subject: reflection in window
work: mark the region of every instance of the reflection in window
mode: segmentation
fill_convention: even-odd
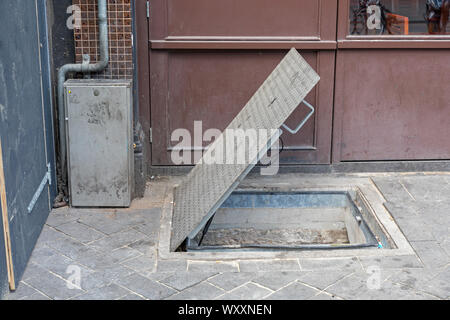
[[[450,0],[350,0],[350,35],[415,35],[438,34],[450,34],[450,23],[448,23],[450,7]]]

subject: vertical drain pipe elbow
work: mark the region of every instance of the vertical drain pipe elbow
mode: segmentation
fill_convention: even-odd
[[[107,15],[107,0],[98,0],[98,14],[100,53],[100,60],[94,64],[67,64],[61,67],[58,72],[58,114],[60,155],[61,177],[61,183],[63,188],[65,187],[67,180],[67,164],[66,160],[67,156],[66,135],[66,120],[64,97],[64,84],[66,80],[66,76],[70,72],[91,73],[103,71],[108,65],[109,61],[108,26]],[[60,190],[60,196],[61,194],[61,189]]]

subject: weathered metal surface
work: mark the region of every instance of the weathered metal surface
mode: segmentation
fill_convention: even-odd
[[[256,130],[258,138],[257,147],[258,154],[265,151],[274,134],[264,136],[259,130],[278,130],[314,87],[320,79],[317,74],[300,55],[296,50],[292,49],[285,57],[228,127],[226,131],[239,129],[244,130],[251,129]],[[171,249],[175,250],[186,238],[207,223],[212,214],[211,210],[215,207],[219,206],[226,200],[225,195],[236,186],[236,181],[243,176],[250,166],[255,164],[257,159],[250,157],[245,157],[245,161],[228,164],[216,164],[206,163],[205,159],[224,151],[219,149],[227,145],[226,135],[221,135],[206,152],[202,160],[189,174],[183,182],[175,191],[174,198],[175,202],[172,225]],[[246,144],[244,139],[244,143],[231,143],[231,150],[225,149],[226,154],[232,152],[236,155]]]
[[[51,163],[53,173],[54,165],[51,91],[47,33],[46,9],[44,0],[19,0],[15,1],[0,1],[0,19],[2,26],[0,38],[0,134],[2,141],[4,167],[13,263],[15,282],[19,283],[37,239],[51,209],[50,201],[55,192],[54,188],[46,188],[35,204],[33,215],[28,214],[27,207],[47,170],[47,164]],[[0,275],[7,270],[0,268]]]
[[[131,204],[134,182],[133,117],[131,81],[68,80],[65,85],[67,125],[69,184],[71,205],[77,207],[127,207]]]

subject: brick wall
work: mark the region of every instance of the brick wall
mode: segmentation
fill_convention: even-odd
[[[103,73],[92,74],[92,78],[111,79],[133,79],[133,73],[132,29],[132,23],[131,0],[108,0],[109,45],[110,61],[108,68]],[[95,63],[99,57],[98,42],[97,5],[97,0],[73,0],[73,4],[80,6],[82,22],[81,29],[74,29],[76,62],[81,63],[83,54],[89,54],[91,59],[91,63]]]

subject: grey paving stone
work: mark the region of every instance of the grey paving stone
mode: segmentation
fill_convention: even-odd
[[[357,299],[368,291],[378,290],[377,287],[382,288],[385,282],[393,273],[382,270],[381,271],[378,278],[373,278],[373,274],[357,272],[352,274],[349,276],[344,278],[327,288],[326,291],[331,294],[338,296],[345,299]],[[370,289],[372,288],[377,288],[377,289]]]
[[[218,273],[210,272],[179,272],[161,281],[163,283],[167,285],[180,291],[192,286],[205,280],[213,276]]]
[[[158,217],[154,219],[155,221],[148,222],[134,226],[133,228],[141,232],[154,239],[156,239],[159,234],[160,226],[160,217],[158,214]]]
[[[37,242],[36,247],[40,247],[49,243],[58,243],[58,242],[67,238],[67,236],[51,227],[44,225],[44,226],[39,237]]]
[[[141,272],[140,274],[152,280],[160,282],[163,280],[168,278],[174,275],[177,272],[153,272],[143,273]]]
[[[154,272],[156,269],[156,258],[155,254],[151,255],[142,255],[136,258],[131,259],[124,262],[122,264],[129,268],[134,270],[137,272]]]
[[[115,249],[126,246],[136,241],[145,239],[147,237],[141,233],[134,230],[125,230],[127,231],[120,232],[91,243],[88,245],[96,249],[105,252],[112,251]]]
[[[401,179],[404,185],[417,201],[436,202],[442,201],[444,199],[450,194],[450,177],[443,175],[437,175],[433,176],[416,176],[404,177]]]
[[[49,260],[53,258],[57,255],[61,255],[58,252],[51,248],[46,245],[44,245],[34,249],[30,258],[29,262],[40,264],[46,263]]]
[[[146,238],[139,240],[128,245],[128,247],[138,251],[145,255],[153,254],[156,248],[155,247],[156,243],[152,240],[147,237]]]
[[[170,296],[167,300],[212,300],[223,294],[224,292],[223,290],[216,287],[211,284],[206,282],[202,282],[183,291],[177,294]]]
[[[297,259],[291,260],[243,260],[239,262],[240,270],[242,272],[253,272],[276,271],[301,271],[300,266]]]
[[[142,255],[142,253],[138,251],[125,246],[114,250],[110,252],[109,253],[108,255],[117,260],[119,263],[130,259],[138,257]]]
[[[325,271],[313,271],[305,272],[299,280],[300,282],[305,283],[311,286],[322,290],[342,279],[346,276],[350,275],[354,271],[342,270],[327,270]]]
[[[105,268],[90,274],[88,276],[81,278],[81,286],[84,290],[88,291],[95,288],[102,287],[106,286],[114,282],[118,282],[121,278],[125,278],[135,273],[134,271],[128,268],[121,265],[115,265],[108,268]]]
[[[323,292],[319,294],[311,297],[307,300],[343,300],[343,299],[334,295],[324,292]]]
[[[133,292],[138,294],[148,299],[155,300],[160,300],[168,297],[178,292],[173,289],[156,282],[145,277],[137,274],[133,274],[129,276],[118,280],[118,284],[128,289]]]
[[[20,300],[28,300],[32,301],[51,300],[51,298],[39,292],[37,292]]]
[[[7,300],[18,300],[23,299],[36,293],[39,293],[35,289],[31,287],[27,284],[25,282],[21,281],[14,292],[11,292],[7,294]]]
[[[147,208],[157,205],[162,205],[165,199],[166,191],[169,182],[165,181],[161,182],[157,181],[150,181],[147,185],[143,199],[137,199],[133,202],[132,207]]]
[[[182,260],[158,260],[157,265],[157,272],[168,272],[183,271],[187,271],[187,262]]]
[[[105,234],[99,232],[83,224],[79,223],[75,221],[76,222],[70,222],[65,224],[59,225],[56,229],[70,236],[83,243],[88,243],[105,237]]]
[[[75,288],[69,288],[69,283],[66,281],[47,271],[41,273],[36,277],[30,278],[25,282],[34,288],[38,288],[38,290],[46,295],[52,299],[57,300],[65,300],[75,296],[79,295],[85,291]]]
[[[145,300],[144,298],[138,295],[131,293],[129,294],[128,294],[124,296],[119,298],[118,300],[130,300],[132,301]]]
[[[121,225],[125,228],[133,228],[133,227],[147,223],[151,218],[152,217],[147,214],[146,210],[138,210],[127,209],[123,210],[116,210],[113,214],[113,218],[115,222]]]
[[[440,242],[439,243],[440,247],[446,252],[449,257],[450,255],[450,232],[449,235]]]
[[[104,287],[96,288],[84,294],[75,297],[71,300],[115,300],[130,294],[129,291],[115,284],[111,284]]]
[[[107,235],[110,235],[125,230],[129,227],[115,221],[115,215],[112,213],[93,213],[86,215],[82,216],[78,221],[81,223],[101,232]]]
[[[188,264],[188,271],[195,272],[237,272],[239,271],[239,267],[237,262],[213,262],[207,261],[203,262],[195,261],[189,261]]]
[[[254,279],[252,282],[259,284],[265,287],[275,291],[301,278],[305,275],[305,272],[299,271],[301,272],[267,272]]]
[[[436,239],[433,234],[432,229],[425,217],[418,217],[413,219],[409,218],[396,218],[395,220],[398,225],[409,241],[435,241]]]
[[[215,276],[207,280],[216,286],[221,288],[226,291],[230,291],[250,281],[255,278],[257,278],[259,274],[258,273],[238,272],[240,273],[232,272],[225,272],[227,273],[222,273]]]
[[[424,292],[432,294],[446,300],[450,299],[450,265],[430,280],[426,282],[423,286],[418,286],[414,287]]]
[[[55,227],[59,226],[59,225],[74,221],[76,221],[80,216],[77,211],[73,210],[69,210],[71,209],[67,208],[62,208],[58,210],[54,210],[50,213],[46,222],[46,224],[50,226]]]
[[[431,268],[439,268],[444,266],[450,263],[450,258],[447,254],[436,241],[421,241],[419,242],[411,242],[411,244],[425,266]]]
[[[136,289],[119,297],[115,294],[113,299],[142,299],[144,291],[147,299],[161,299],[166,296],[175,299],[209,299],[221,296],[228,290],[246,300],[251,293],[249,287],[257,291],[280,289],[295,284],[327,291],[314,295],[309,299],[423,299],[450,299],[448,256],[450,252],[450,200],[448,200],[450,177],[430,176],[392,176],[386,177],[376,177],[377,185],[388,201],[385,205],[415,249],[423,264],[416,257],[360,258],[365,269],[372,265],[381,267],[381,285],[380,290],[370,290],[366,284],[370,275],[361,270],[356,261],[347,259],[323,260],[311,259],[293,260],[252,260],[239,262],[240,272],[225,272],[238,270],[230,263],[222,264],[195,262],[188,267],[195,274],[207,271],[224,272],[202,280],[196,276],[186,277],[188,266],[186,261],[176,260],[166,260],[156,261],[158,268],[145,270],[148,260],[138,258],[145,254],[152,255],[158,242],[161,210],[159,202],[154,200],[154,191],[146,194],[153,199],[143,199],[137,207],[142,209],[93,210],[64,208],[56,210],[51,213],[39,239],[24,275],[21,297],[15,299],[63,299],[74,296],[89,298],[90,294],[101,297],[100,288],[116,288],[116,284],[126,283]],[[63,279],[71,275],[65,273],[68,265],[79,265],[82,271],[81,288],[90,291],[78,293],[66,291]],[[89,237],[68,228],[76,224],[75,220],[80,226],[111,236],[92,242],[92,246],[83,244]],[[186,287],[181,293],[163,284],[167,279],[179,288]],[[133,263],[136,271],[118,264]],[[53,228],[67,228],[69,236]],[[186,278],[188,285],[180,285]],[[296,175],[290,175],[291,179],[297,179]],[[286,182],[286,178],[276,177]],[[33,284],[27,282],[30,278]]]
[[[404,269],[398,270],[388,279],[394,283],[397,283],[407,285],[411,287],[423,287],[426,283],[443,271],[439,269],[418,268],[414,269]]]
[[[248,283],[235,289],[219,297],[220,300],[258,300],[262,299],[272,293],[272,291],[268,289],[264,288],[253,283]]]
[[[401,202],[388,202],[384,203],[385,208],[386,208],[395,219],[417,219],[420,217],[419,212],[420,209],[418,204],[414,203],[410,201],[406,203],[403,201],[399,201]]]
[[[450,232],[450,221],[444,221],[444,219],[437,219],[437,221],[432,222],[429,228],[430,228],[431,232],[433,236],[437,241],[441,243],[445,241],[449,238]],[[450,220],[450,214],[447,219]]]
[[[48,272],[44,268],[30,261],[27,265],[26,269],[22,277],[22,281],[26,281],[31,278],[36,277],[45,272]]]
[[[60,233],[62,237],[54,241],[50,241],[46,243],[49,247],[56,250],[66,256],[74,260],[81,258],[91,250],[89,247],[78,241]]]
[[[371,177],[372,180],[376,185],[387,201],[395,203],[401,202],[402,203],[409,202],[412,200],[410,196],[400,183],[399,179],[395,177]]]
[[[366,269],[371,266],[378,266],[382,269],[389,269],[396,268],[394,269],[409,268],[423,268],[423,265],[415,255],[409,255],[407,256],[398,256],[376,257],[361,257],[359,258],[365,270]]]
[[[309,271],[343,270],[352,271],[363,271],[362,267],[357,258],[353,257],[354,258],[330,258],[308,259],[300,259],[300,263],[302,270]]]
[[[367,283],[369,276],[368,274],[359,273],[357,274],[353,274],[339,281],[325,290],[331,294],[336,295],[345,299],[357,299],[357,297],[367,290]]]
[[[105,253],[95,250],[88,248],[88,250],[84,251],[82,255],[78,256],[75,260],[91,269],[96,270],[107,268],[117,265],[119,261],[119,259],[113,257]]]
[[[437,298],[422,292],[417,291],[407,286],[403,286],[398,284],[394,284],[388,280],[382,283],[382,286],[378,289],[370,289],[366,290],[357,296],[355,299],[362,300],[381,300],[379,299],[388,300],[436,300]]]
[[[314,296],[320,293],[320,291],[316,289],[307,286],[298,282],[294,282],[289,285],[281,289],[266,297],[267,300],[305,300]]]
[[[55,250],[48,247],[44,247],[35,250],[33,254],[31,261],[39,266],[56,274],[65,279],[68,279],[71,275],[71,270],[68,268],[78,268],[80,273],[81,277],[85,277],[94,271],[88,269],[75,261],[62,255]]]

